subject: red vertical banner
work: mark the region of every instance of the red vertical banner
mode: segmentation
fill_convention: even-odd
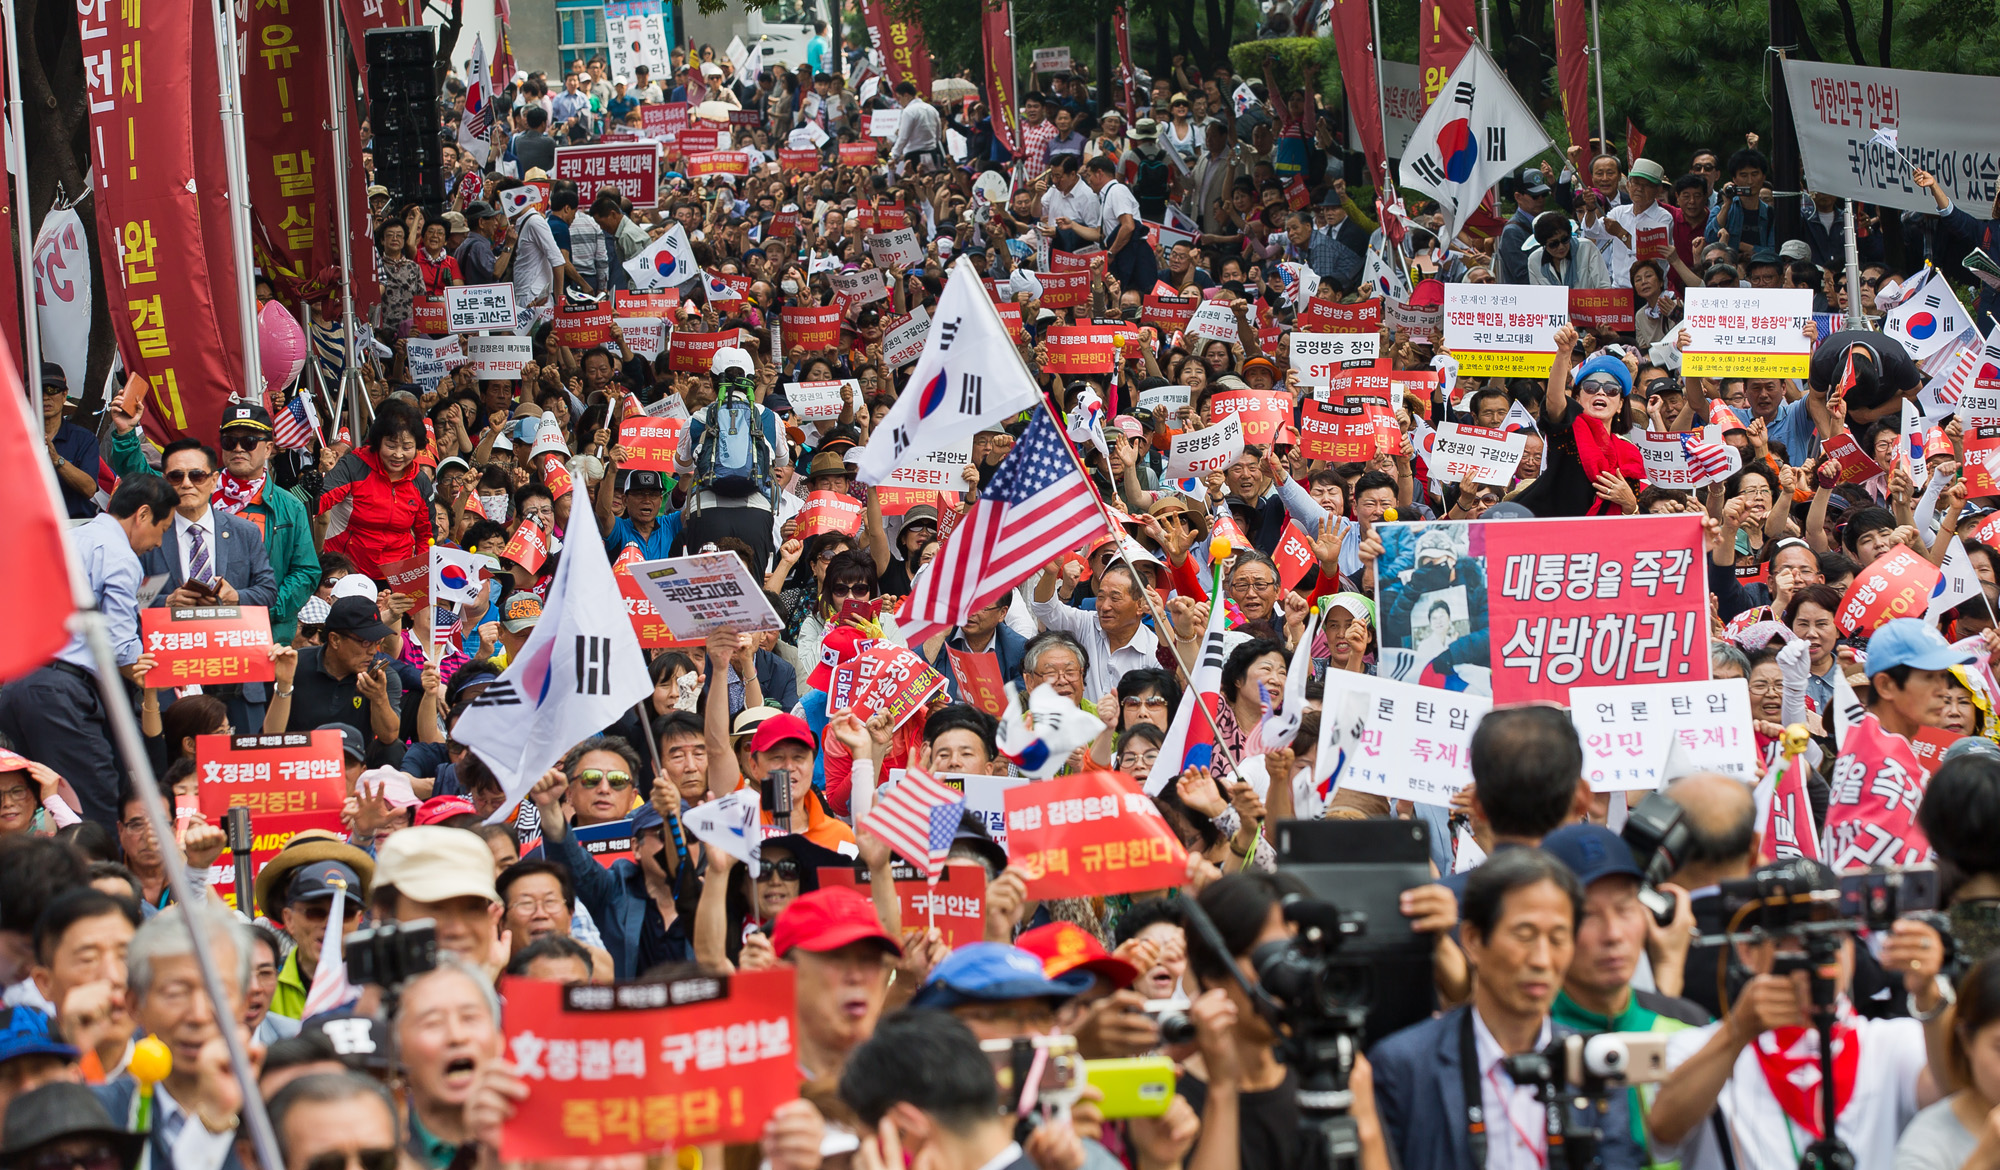
[[[1628,117],[1626,129],[1627,136],[1626,145],[1626,156],[1628,167],[1631,162],[1644,155],[1646,140],[1646,135],[1640,131]]]
[[[244,53],[244,129],[249,187],[258,264],[283,300],[294,305],[328,296],[337,288],[336,218],[331,171],[334,161],[331,138],[324,128],[330,118],[325,28],[318,6],[281,1],[251,5],[249,30]]]
[[[1472,0],[1420,0],[1419,15],[1418,64],[1426,109],[1442,90],[1470,47],[1476,18]]]
[[[1572,145],[1587,146],[1590,137],[1589,120],[1588,0],[1554,0],[1554,44],[1558,68],[1559,91],[1565,123]]]
[[[1129,19],[1127,9],[1122,5],[1115,10],[1113,21],[1118,56],[1117,75],[1121,85],[1122,103],[1128,127],[1137,120],[1135,96],[1135,69],[1130,48]]]
[[[1018,92],[1010,0],[984,0],[982,11],[982,38],[984,73],[986,81],[985,96],[994,134],[1009,152],[1019,151]]]
[[[920,100],[928,100],[932,76],[930,57],[923,40],[922,27],[918,22],[890,10],[887,0],[860,0],[873,46],[883,60],[884,86],[889,89],[906,81],[917,87]]]
[[[1384,180],[1386,161],[1383,120],[1372,39],[1371,11],[1368,0],[1329,0],[1338,58],[1347,103],[1361,140],[1358,147],[1365,155],[1370,171],[1368,185],[1380,187]]]
[[[407,23],[400,0],[340,0],[340,10],[357,61],[362,62],[365,73],[365,34],[372,29],[401,26]],[[495,77],[511,78],[512,73],[495,70]]]
[[[221,92],[214,24],[204,6],[197,4],[193,25],[191,115],[194,166],[199,200],[202,247],[206,260],[217,333],[205,343],[215,352],[228,377],[223,397],[231,397],[243,388],[241,323],[237,303],[236,266],[224,131],[219,113],[193,95]],[[232,18],[229,27],[234,34],[241,31]],[[233,3],[226,6],[230,13],[237,11]]]
[[[201,116],[216,122],[212,20],[188,0],[160,0],[142,5],[114,5],[108,0],[84,0],[77,8],[89,108],[94,199],[110,317],[126,369],[147,379],[147,416],[157,438],[170,439],[192,434],[211,441],[225,402],[238,385],[219,339],[225,336],[212,290],[230,288],[230,274],[211,272],[204,246],[202,188],[227,186],[222,170],[197,172],[194,121]],[[208,98],[195,88],[197,45],[207,54]],[[237,334],[233,313],[227,337]]]

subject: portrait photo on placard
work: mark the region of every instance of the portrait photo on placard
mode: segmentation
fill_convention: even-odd
[[[1439,521],[1378,526],[1385,550],[1377,563],[1378,671],[1381,676],[1403,682],[1477,694],[1490,694],[1491,680],[1486,579],[1484,559],[1473,554],[1470,523]]]

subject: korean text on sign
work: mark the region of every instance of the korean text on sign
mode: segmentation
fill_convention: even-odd
[[[209,606],[188,608],[149,607],[140,611],[143,652],[153,655],[154,665],[144,684],[150,687],[214,686],[233,683],[274,681],[276,675],[271,660],[272,645],[267,609],[253,606]]]
[[[1348,676],[1328,675],[1327,716],[1336,719],[1333,746],[1344,758],[1334,778],[1336,786],[1396,798],[1443,805],[1470,781],[1470,745],[1473,732],[1492,704],[1484,697],[1357,675],[1351,677],[1364,688],[1335,690],[1348,682]]]
[[[196,738],[196,773],[202,810],[212,823],[218,823],[230,807],[248,807],[254,815],[340,812],[347,793],[342,738],[338,731],[319,730],[311,732],[245,736],[203,735]]]
[[[1464,375],[1546,377],[1553,364],[1555,330],[1568,321],[1568,289],[1556,286],[1473,285],[1446,284],[1442,312],[1444,339]]]
[[[1186,852],[1154,804],[1130,777],[1114,772],[1091,772],[1009,789],[1005,801],[1010,866],[1020,867],[1028,874],[1027,891],[1031,898],[1093,896],[1163,888],[1175,884],[1186,863]]]
[[[1655,790],[1669,775],[1664,771],[1669,756],[1677,753],[1685,769],[1718,772],[1754,785],[1760,777],[1746,680],[1722,679],[1694,683],[1653,683],[1611,687],[1573,687],[1570,692],[1570,714],[1584,749],[1584,774],[1596,792],[1626,789]]]
[[[1705,377],[1806,378],[1811,348],[1804,331],[1811,322],[1813,293],[1810,289],[1725,289],[1691,288],[1686,291],[1685,326],[1690,335],[1690,345],[1681,358],[1683,375]]]

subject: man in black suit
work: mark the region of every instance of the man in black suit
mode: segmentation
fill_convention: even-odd
[[[146,575],[165,574],[167,579],[153,604],[186,607],[219,604],[271,608],[277,599],[277,585],[261,531],[248,520],[211,506],[221,463],[217,451],[195,438],[182,438],[163,449],[162,474],[180,500],[160,546],[141,559]],[[232,725],[238,734],[255,734],[260,730],[268,694],[262,682],[204,688],[226,700]]]
[[[915,1164],[929,1151],[934,1170],[1035,1170],[1036,1165],[1013,1138],[1013,1113],[1000,1110],[998,1083],[992,1066],[971,1029],[952,1014],[933,1010],[907,1010],[880,1021],[872,1037],[850,1054],[839,1084],[840,1095],[867,1128],[854,1164],[863,1170],[894,1170],[903,1163],[894,1151],[885,1151],[875,1134],[885,1116],[902,1133],[905,1150]]]

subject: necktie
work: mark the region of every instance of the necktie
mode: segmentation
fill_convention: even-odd
[[[205,584],[213,584],[213,575],[204,529],[197,525],[190,525],[188,529],[189,543],[188,566],[188,579]]]

